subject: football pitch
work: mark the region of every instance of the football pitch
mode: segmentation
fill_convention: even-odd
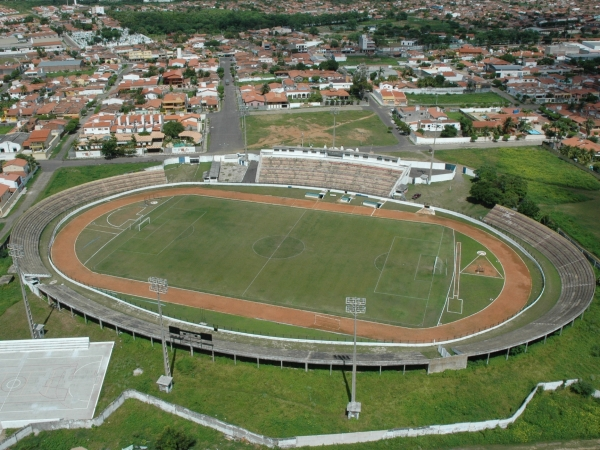
[[[429,327],[463,318],[484,308],[499,295],[504,284],[503,269],[494,256],[479,242],[441,225],[395,220],[192,195],[180,195],[136,203],[117,209],[98,218],[82,231],[76,242],[77,256],[84,265],[94,272],[142,281],[151,276],[168,278],[170,285],[185,289],[306,310],[325,315],[345,315],[345,296],[368,298],[366,320],[410,327]],[[451,299],[455,286],[454,279],[460,272],[460,298]],[[458,241],[461,249],[460,270],[455,271],[455,255]]]

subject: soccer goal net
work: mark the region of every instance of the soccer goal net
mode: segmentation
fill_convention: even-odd
[[[434,274],[444,274],[445,269],[445,265],[442,259],[441,258],[436,256],[433,271]]]
[[[141,231],[141,230],[144,226],[149,225],[151,221],[150,217],[146,217],[140,221],[137,225],[137,231]]]

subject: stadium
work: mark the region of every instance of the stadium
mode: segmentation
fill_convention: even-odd
[[[353,322],[344,309],[345,296],[367,297],[367,313],[358,321],[359,351],[357,359],[358,368],[396,369],[426,367],[429,372],[465,368],[469,358],[487,358],[544,339],[583,315],[594,294],[595,276],[585,257],[572,243],[545,227],[513,211],[497,206],[486,216],[485,222],[450,211],[396,199],[404,183],[415,182],[414,168],[401,160],[375,155],[320,151],[314,156],[306,149],[276,149],[263,152],[244,167],[238,184],[219,182],[220,162],[213,161],[202,182],[169,183],[162,167],[88,183],[53,195],[31,208],[16,225],[11,240],[25,248],[21,269],[31,289],[54,304],[104,326],[154,341],[162,340],[155,307],[146,281],[151,275],[169,279],[170,290],[163,297],[165,304],[180,305],[187,313],[165,317],[170,327],[169,345],[231,358],[298,367],[344,367]],[[255,333],[228,325],[227,316],[253,319]],[[289,324],[290,335],[261,332],[260,323]],[[195,311],[220,313],[220,320],[204,321]],[[560,278],[560,289],[545,282],[549,276]],[[227,155],[221,161],[235,161],[243,155]],[[319,350],[311,351],[301,348],[308,341]],[[276,344],[283,341],[299,345],[286,348]]]

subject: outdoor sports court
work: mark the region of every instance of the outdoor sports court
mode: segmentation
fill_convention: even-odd
[[[527,302],[531,284],[527,269],[522,260],[507,246],[483,231],[448,219],[390,210],[375,210],[366,207],[194,188],[179,188],[153,192],[153,202],[144,202],[148,194],[128,197],[95,207],[74,219],[58,235],[53,247],[53,259],[62,270],[85,283],[140,297],[150,297],[146,280],[148,276],[167,277],[172,287],[165,297],[167,301],[250,317],[318,328],[315,317],[320,314],[335,316],[341,333],[349,325],[343,315],[343,299],[349,295],[368,297],[370,304],[365,319],[381,323],[370,325],[366,322],[358,327],[377,329],[376,335],[398,333],[398,327],[430,327],[430,333],[443,335],[481,326],[517,311]],[[477,252],[484,252],[498,277],[485,277],[478,272],[460,277],[462,287],[472,279],[482,293],[475,314],[488,319],[464,326],[466,307],[453,322],[445,317],[452,278],[477,256]],[[461,270],[456,273],[454,265],[457,238],[463,243]]]
[[[22,427],[29,423],[65,419],[92,419],[94,414],[113,347],[113,342],[90,343],[88,348],[80,348],[61,350],[61,344],[52,347],[52,342],[62,341],[58,339],[46,340],[47,349],[36,351],[0,352],[0,425],[4,428]],[[4,341],[5,344],[12,341]]]

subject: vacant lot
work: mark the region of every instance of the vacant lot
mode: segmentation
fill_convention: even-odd
[[[332,146],[333,142],[333,129],[334,117],[330,112],[312,112],[310,113],[289,113],[266,115],[252,115],[247,117],[247,137],[248,147],[254,149],[271,148],[277,145],[299,145],[303,142],[306,147],[311,145],[315,147]],[[376,114],[369,111],[342,111],[336,117],[336,146],[352,147],[377,146],[388,146],[397,144],[397,140],[387,129]]]
[[[358,56],[353,56],[347,55],[347,61],[341,63],[342,66],[353,66],[361,64],[370,65],[385,65],[398,66],[398,60],[392,57],[380,57]]]
[[[438,95],[432,94],[406,94],[410,104],[423,105],[454,105],[458,106],[469,105],[501,105],[508,104],[509,102],[495,93],[490,92],[486,93],[460,94],[453,95],[451,94]]]
[[[528,181],[529,193],[533,200],[540,205],[543,213],[548,213],[561,229],[565,231],[591,251],[600,256],[600,229],[597,225],[600,221],[600,183],[592,174],[562,160],[542,148],[543,147],[529,147],[486,149],[466,149],[437,151],[435,156],[443,161],[463,164],[472,168],[478,168],[485,164],[493,165],[499,172],[521,176]],[[467,189],[461,195],[465,195]]]

